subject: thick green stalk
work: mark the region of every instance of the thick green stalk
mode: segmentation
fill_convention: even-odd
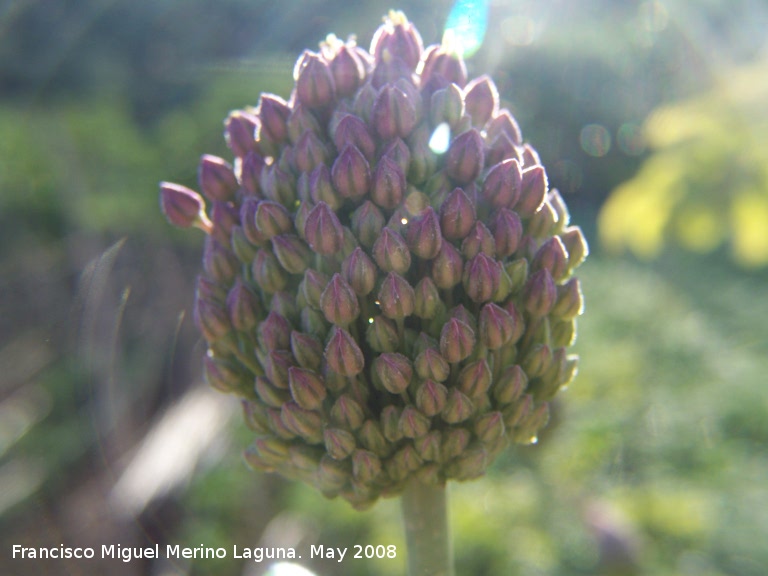
[[[415,479],[411,479],[402,496],[401,503],[407,543],[408,563],[408,576],[454,576],[453,555],[449,531],[447,513],[447,492],[445,486],[428,486]]]

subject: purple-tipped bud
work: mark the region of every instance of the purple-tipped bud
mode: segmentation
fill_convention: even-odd
[[[546,344],[536,344],[530,349],[521,362],[521,366],[529,378],[535,378],[546,373],[553,364],[553,354],[550,346]]]
[[[414,446],[417,452],[422,459],[426,461],[436,461],[440,459],[442,434],[439,430],[434,430],[419,438],[415,439]]]
[[[349,284],[358,296],[365,296],[373,290],[376,277],[376,267],[374,263],[361,247],[357,247],[352,252],[342,263],[342,271],[344,278]]]
[[[387,84],[380,91],[373,105],[371,122],[376,133],[382,140],[387,141],[396,137],[405,138],[409,136],[418,122],[416,106],[412,99],[402,89],[391,84]]]
[[[555,283],[550,272],[546,268],[532,274],[527,281],[523,291],[523,300],[525,308],[532,316],[537,317],[544,316],[549,313],[556,301],[557,295]]]
[[[520,128],[516,121],[507,110],[501,110],[491,121],[486,130],[488,141],[492,142],[502,134],[509,138],[515,145],[522,145],[522,138]]]
[[[483,442],[490,443],[495,441],[505,435],[505,426],[501,412],[496,411],[487,413],[482,416],[475,421],[474,430],[476,436]]]
[[[261,135],[266,137],[271,143],[280,144],[286,141],[288,137],[288,130],[287,125],[288,119],[291,113],[291,109],[283,99],[277,95],[265,93],[261,95],[257,112],[261,120]]]
[[[328,148],[318,136],[313,131],[306,131],[295,145],[294,150],[293,160],[297,169],[303,172],[310,172],[316,167],[323,164],[328,161],[330,154]]]
[[[308,107],[304,106],[297,102],[295,103],[287,124],[289,137],[290,141],[295,144],[307,131],[311,131],[321,135],[322,131],[319,122],[312,112]]]
[[[368,194],[371,184],[371,176],[369,164],[362,152],[352,144],[348,144],[343,149],[335,161],[331,170],[332,181],[336,189],[343,198],[358,199]]]
[[[406,235],[408,246],[413,253],[420,258],[425,259],[434,259],[438,254],[442,245],[442,238],[439,219],[433,208],[429,206],[416,217],[409,220],[406,230]]]
[[[356,375],[361,372],[364,366],[364,359],[363,354],[354,338],[345,329],[335,326],[333,330],[325,350],[326,360],[331,369],[340,374],[351,377]]]
[[[449,428],[443,432],[441,445],[442,457],[442,461],[448,461],[462,454],[468,446],[471,439],[471,434],[466,428]]]
[[[336,272],[320,297],[320,307],[328,321],[339,326],[346,326],[359,316],[359,305],[356,294],[352,288],[340,274]]]
[[[413,445],[409,443],[399,450],[390,460],[387,470],[391,477],[398,481],[403,480],[411,473],[417,470],[423,465],[423,461],[416,451]]]
[[[339,122],[333,135],[333,140],[337,150],[341,150],[347,145],[351,144],[361,151],[368,161],[373,161],[376,145],[366,124],[358,117],[351,114],[346,114]]]
[[[360,85],[365,76],[365,69],[357,53],[352,46],[342,44],[337,49],[330,61],[329,65],[336,89],[337,96],[344,98],[353,95]]]
[[[506,258],[512,255],[518,250],[523,231],[523,225],[517,213],[507,208],[502,208],[496,212],[491,221],[491,228],[495,242],[496,253],[501,258]]]
[[[262,323],[258,326],[258,334],[259,342],[265,350],[287,350],[290,346],[290,336],[292,329],[289,321],[279,314],[275,312],[270,312]]]
[[[214,201],[211,213],[211,221],[213,228],[210,236],[218,241],[222,246],[227,247],[230,245],[231,232],[234,227],[240,223],[239,218],[239,212],[232,203],[228,202]]]
[[[396,353],[383,353],[374,360],[372,366],[372,376],[374,382],[393,394],[399,394],[405,391],[410,383],[413,375],[413,371],[410,360],[402,354]]]
[[[437,127],[440,123],[446,123],[453,129],[455,129],[465,112],[464,101],[461,91],[455,84],[449,84],[446,88],[440,89],[434,92],[431,97],[430,110],[430,120],[433,127]]]
[[[224,302],[227,296],[226,290],[211,279],[201,275],[197,277],[196,286],[195,297],[209,300],[213,302],[220,303]]]
[[[411,259],[410,252],[402,236],[389,228],[384,228],[373,246],[372,252],[374,259],[380,268],[385,272],[395,272],[399,274],[405,274],[411,266]]]
[[[349,476],[348,465],[335,460],[326,454],[321,458],[317,474],[317,480],[319,488],[323,493],[334,494],[338,494],[338,491],[347,483]]]
[[[320,368],[323,357],[323,349],[319,340],[310,334],[292,331],[290,337],[290,346],[293,356],[301,367],[316,371]]]
[[[289,445],[283,441],[267,437],[260,437],[255,440],[252,448],[262,462],[270,466],[281,466],[287,461],[289,450]]]
[[[445,407],[442,413],[442,419],[449,424],[456,424],[464,421],[470,418],[474,410],[474,406],[470,398],[455,388],[450,390]]]
[[[199,331],[208,342],[216,342],[228,334],[232,328],[226,311],[224,307],[212,301],[207,300],[198,296],[195,301],[193,313],[194,321]]]
[[[213,201],[226,201],[231,199],[239,186],[231,165],[223,159],[212,155],[202,155],[198,170],[198,179],[202,192],[207,198]]]
[[[469,82],[464,89],[464,100],[467,113],[471,116],[473,126],[480,128],[484,127],[492,117],[498,114],[499,98],[498,91],[492,79],[486,75],[484,75]]]
[[[548,403],[544,402],[537,407],[519,424],[519,428],[514,432],[514,438],[516,442],[525,444],[535,442],[537,432],[547,425],[550,416]]]
[[[284,403],[291,400],[291,394],[286,390],[277,388],[270,383],[268,379],[261,376],[258,376],[255,381],[255,390],[257,395],[262,402],[268,406],[274,408],[281,408]]]
[[[381,457],[387,457],[391,451],[391,447],[389,443],[382,432],[381,425],[376,420],[366,420],[363,424],[358,433],[358,437],[361,445],[375,454]]]
[[[463,261],[461,255],[452,244],[446,241],[442,242],[440,250],[433,261],[431,275],[434,282],[437,287],[443,289],[450,289],[461,281],[463,266]]]
[[[160,182],[160,201],[161,209],[168,222],[175,226],[182,228],[197,227],[207,233],[211,233],[213,227],[205,212],[205,202],[199,194],[190,189],[183,186],[167,182]]]
[[[512,365],[505,369],[500,378],[494,383],[493,390],[493,395],[498,404],[505,405],[511,404],[520,398],[528,385],[528,378],[524,371],[520,365]]]
[[[430,379],[438,382],[442,382],[446,380],[450,372],[450,366],[443,356],[434,348],[427,348],[417,355],[415,362],[415,366],[418,376],[425,380]]]
[[[494,257],[496,253],[495,239],[489,230],[482,222],[477,221],[463,241],[461,247],[461,251],[463,256],[468,259],[482,253],[490,257]]]
[[[524,144],[520,153],[521,160],[523,166],[527,168],[542,164],[539,156],[535,149],[533,149],[528,143]]]
[[[335,85],[331,71],[327,63],[317,54],[306,50],[297,61],[294,71],[294,77],[296,81],[296,96],[299,102],[311,109],[323,108],[335,100]]]
[[[448,318],[455,318],[463,322],[469,326],[474,331],[476,330],[477,326],[476,318],[467,310],[463,304],[459,304],[453,308],[448,311]]]
[[[240,262],[244,264],[250,264],[256,256],[257,248],[248,240],[242,227],[240,226],[233,226],[231,234],[231,245],[232,251]]]
[[[459,186],[471,183],[478,177],[484,166],[484,146],[482,137],[476,129],[471,129],[456,137],[451,144],[447,154],[445,171]]]
[[[301,407],[308,410],[316,410],[321,408],[323,401],[326,397],[327,393],[325,386],[321,378],[313,371],[293,366],[288,369],[288,378],[291,395],[297,404]]]
[[[269,432],[268,420],[266,413],[266,408],[260,404],[243,398],[241,401],[242,410],[245,423],[249,430],[256,432],[259,434],[265,434]]]
[[[441,299],[436,285],[430,277],[424,277],[419,282],[414,289],[415,294],[414,309],[414,314],[420,318],[425,319],[429,319],[434,318],[441,306]]]
[[[588,246],[585,238],[579,226],[570,226],[565,229],[560,236],[566,248],[568,255],[568,264],[569,270],[573,270],[582,263],[587,256],[589,252]]]
[[[390,404],[389,406],[385,406],[381,412],[381,427],[383,435],[388,441],[393,443],[399,441],[402,437],[402,433],[399,427],[400,416],[402,412],[402,409]]]
[[[521,218],[530,218],[541,206],[545,199],[547,188],[547,177],[544,169],[541,165],[536,165],[523,171],[520,198],[515,208]]]
[[[411,160],[408,169],[408,179],[411,184],[415,185],[419,185],[430,179],[434,174],[437,167],[438,157],[436,153],[430,148],[429,143],[431,136],[431,132],[425,124],[421,124],[413,133],[408,140],[409,148],[411,155]]]
[[[480,312],[478,329],[480,341],[489,349],[494,350],[500,348],[510,340],[515,331],[515,326],[513,318],[507,311],[495,304],[489,303],[484,306]]]
[[[500,280],[501,270],[501,266],[497,261],[481,252],[467,262],[463,272],[463,286],[468,296],[475,302],[480,303],[490,301],[498,289]]]
[[[288,350],[276,350],[269,352],[264,367],[267,378],[278,388],[289,389],[288,370],[295,365],[294,359]]]
[[[297,469],[314,474],[318,471],[319,463],[324,453],[321,449],[314,447],[307,446],[303,444],[293,444],[289,450],[289,455],[291,462]]]
[[[440,351],[442,356],[450,363],[454,363],[459,362],[470,356],[474,349],[475,345],[475,334],[471,327],[465,323],[455,318],[450,318],[442,328],[440,339]]]
[[[422,58],[424,65],[421,73],[422,85],[429,83],[434,76],[439,76],[449,83],[456,83],[461,89],[467,84],[467,71],[463,59],[451,53],[445,48],[439,45],[434,45],[427,48]]]
[[[399,427],[403,437],[408,438],[415,438],[423,436],[429,431],[431,424],[431,420],[423,414],[414,406],[406,406],[400,415]]]
[[[369,319],[369,323],[366,330],[366,340],[373,350],[379,352],[393,352],[399,347],[399,339],[396,326],[392,320],[380,315],[373,318]]]
[[[309,213],[305,226],[305,237],[312,250],[320,254],[327,255],[334,254],[340,251],[342,247],[344,239],[344,232],[338,218],[331,208],[325,202],[320,202]]]
[[[254,151],[250,151],[246,155],[239,166],[239,177],[242,185],[243,193],[248,196],[260,196],[262,193],[260,182],[262,172],[266,164],[262,155]]]
[[[419,33],[402,11],[391,11],[383,24],[375,33],[372,40],[370,52],[377,62],[389,58],[395,57],[400,59],[414,71],[421,58],[423,50],[423,43]]]
[[[254,115],[241,111],[235,111],[230,113],[225,122],[225,138],[228,146],[237,157],[242,158],[255,149],[256,145],[255,135],[260,125],[259,119]]]
[[[354,234],[364,247],[371,248],[379,237],[385,224],[385,220],[383,215],[379,209],[370,201],[366,201],[351,214],[351,226]]]
[[[270,199],[287,206],[293,205],[296,199],[296,185],[294,177],[286,170],[274,164],[270,166],[266,166],[262,172],[260,183],[265,196]]]
[[[293,229],[293,225],[290,214],[283,205],[273,201],[266,200],[258,203],[254,216],[254,223],[262,238],[266,239],[270,239],[276,235],[290,233]]]
[[[554,236],[543,243],[537,252],[531,264],[531,271],[535,272],[542,269],[549,270],[554,280],[557,281],[564,277],[567,272],[568,255],[564,245],[559,236]]]
[[[361,427],[365,419],[363,407],[357,401],[348,394],[342,394],[337,399],[330,411],[331,421],[337,426],[352,430],[356,430]]]
[[[557,215],[554,208],[546,199],[539,208],[531,217],[528,223],[527,230],[528,235],[534,238],[548,238],[553,234],[558,226]]]
[[[459,374],[457,382],[457,388],[473,400],[480,400],[490,387],[492,380],[491,370],[486,360],[481,359],[470,363],[463,368]]]
[[[427,379],[417,389],[415,397],[416,404],[420,411],[427,416],[432,417],[442,412],[446,405],[448,396],[448,389],[443,384]]]
[[[510,208],[514,207],[520,197],[522,189],[522,172],[517,159],[510,159],[495,165],[489,172],[485,179],[483,186],[483,195],[488,202],[495,208],[507,207]]]
[[[374,173],[371,194],[371,199],[379,206],[385,209],[393,209],[399,205],[403,197],[406,190],[406,180],[404,172],[397,163],[386,157],[382,157]]]
[[[411,315],[414,309],[415,294],[413,289],[403,277],[394,272],[390,272],[383,281],[378,294],[378,298],[382,312],[386,317],[394,319],[401,319]]]
[[[265,292],[272,293],[280,291],[286,286],[287,280],[287,275],[277,259],[271,251],[262,249],[258,251],[254,260],[251,268],[254,280]]]
[[[304,297],[309,305],[316,309],[320,309],[320,298],[327,285],[329,280],[327,276],[313,269],[306,269],[304,277],[299,289],[303,292]]]
[[[401,138],[396,138],[391,141],[383,151],[380,158],[386,158],[392,161],[399,166],[403,173],[408,173],[411,159],[411,153],[406,143]]]
[[[302,408],[294,402],[287,402],[282,407],[280,412],[281,418],[286,427],[292,432],[300,436],[311,444],[316,444],[323,441],[322,418],[321,413]]]
[[[575,342],[576,330],[576,323],[575,319],[558,321],[555,318],[551,325],[551,338],[553,346],[570,346]]]
[[[231,284],[240,268],[239,262],[233,253],[210,236],[207,236],[204,247],[203,262],[203,268],[207,276],[216,282],[227,285]]]
[[[494,165],[508,160],[515,159],[520,162],[517,148],[510,138],[506,134],[502,133],[494,139],[490,141],[489,147],[486,151],[486,165]]]
[[[291,234],[282,234],[272,238],[272,245],[273,251],[282,267],[290,274],[300,274],[304,272],[307,267],[311,255],[309,250],[305,243],[295,235]]]
[[[343,203],[343,200],[333,186],[331,179],[331,174],[330,170],[326,165],[322,164],[313,169],[311,173],[306,179],[308,190],[308,196],[314,203],[325,202],[334,211],[340,209]]]
[[[250,243],[256,246],[262,246],[267,240],[263,233],[256,227],[255,220],[255,216],[259,206],[262,201],[254,197],[246,197],[243,201],[240,210],[240,219],[244,234]]]
[[[574,318],[583,312],[583,296],[581,290],[579,278],[571,278],[566,283],[561,286],[557,286],[557,302],[550,312],[555,316],[569,320]]]
[[[440,208],[440,227],[444,236],[448,239],[459,240],[464,238],[471,230],[476,218],[476,214],[474,205],[465,192],[460,188],[455,188],[446,198]]]
[[[377,455],[370,451],[366,450],[355,450],[352,456],[353,475],[357,481],[367,485],[374,480],[381,474],[382,468],[381,461]]]
[[[243,332],[250,332],[257,324],[261,315],[261,307],[257,296],[238,278],[227,297],[226,304],[232,326],[237,330]]]

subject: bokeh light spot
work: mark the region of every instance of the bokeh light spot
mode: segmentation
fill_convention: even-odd
[[[595,157],[601,157],[607,154],[611,146],[611,138],[610,134],[606,128],[599,124],[588,124],[582,128],[579,138],[581,148],[589,155]]]
[[[518,15],[507,18],[502,21],[501,26],[504,36],[504,40],[507,44],[515,46],[527,46],[533,43],[537,35],[536,22],[528,16]]]
[[[642,129],[637,124],[631,123],[624,123],[619,128],[617,132],[617,145],[624,153],[630,156],[637,156],[643,153],[646,147],[645,139],[642,133]]]
[[[447,123],[443,122],[436,127],[431,136],[428,145],[431,150],[436,154],[442,154],[446,152],[449,146],[450,140],[450,128]]]

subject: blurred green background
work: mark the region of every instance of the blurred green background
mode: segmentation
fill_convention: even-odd
[[[168,179],[195,187],[197,158],[205,152],[227,157],[221,124],[228,110],[256,103],[261,90],[288,96],[294,59],[332,32],[343,38],[354,32],[365,47],[388,8],[403,8],[428,43],[439,42],[452,1],[358,2],[354,9],[337,0],[157,0],[7,0],[0,7],[0,575],[265,575],[270,564],[235,559],[191,561],[20,561],[11,559],[11,546],[84,546],[173,544],[227,547],[395,544],[401,552],[396,560],[301,561],[319,574],[380,575],[402,573],[404,549],[397,502],[383,501],[365,514],[324,498],[307,487],[247,471],[239,455],[249,441],[232,400],[209,391],[199,382],[202,346],[189,316],[202,237],[170,228],[158,211],[157,182]],[[579,323],[580,374],[571,389],[559,396],[552,422],[538,445],[512,450],[481,481],[451,486],[451,515],[459,575],[535,575],[764,576],[768,562],[768,105],[768,1],[492,0],[485,43],[468,64],[472,76],[490,72],[519,122],[590,240],[592,255],[580,272],[588,308]]]

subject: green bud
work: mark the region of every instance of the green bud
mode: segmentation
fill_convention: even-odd
[[[520,365],[513,365],[506,368],[499,379],[493,386],[493,396],[500,405],[507,405],[512,403],[519,399],[525,390],[528,384],[528,377]]]
[[[352,457],[353,476],[360,483],[367,484],[375,480],[382,473],[382,466],[381,461],[377,455],[369,450],[354,450]]]
[[[374,259],[383,272],[394,272],[400,274],[405,274],[410,267],[411,261],[410,253],[404,239],[396,232],[389,228],[384,228],[378,238],[374,243],[372,251]]]
[[[413,373],[411,362],[404,355],[397,353],[382,353],[372,362],[372,376],[374,383],[382,387],[392,394],[399,394],[406,390],[411,380]]]
[[[400,415],[399,428],[402,435],[407,438],[414,438],[425,435],[429,431],[431,424],[431,420],[423,414],[414,406],[406,406],[402,411]]]
[[[288,376],[291,395],[298,405],[303,408],[309,410],[316,410],[320,409],[327,394],[326,389],[322,380],[317,374],[309,370],[293,366],[288,369]]]
[[[420,318],[425,319],[430,319],[434,318],[442,304],[438,290],[431,278],[425,277],[419,281],[414,290],[415,294],[414,309],[414,314]]]
[[[491,385],[492,379],[491,371],[486,360],[482,359],[466,365],[461,371],[458,376],[457,387],[462,392],[474,400],[481,398],[487,392]]]
[[[365,419],[364,411],[361,405],[349,394],[343,394],[338,397],[330,411],[331,420],[336,426],[345,428],[354,431],[361,427]]]
[[[329,455],[336,460],[342,460],[346,458],[355,450],[356,444],[354,436],[349,432],[343,429],[337,428],[326,428],[324,432],[324,441],[326,449]]]
[[[419,456],[425,461],[436,461],[440,459],[441,451],[441,443],[442,435],[439,430],[434,430],[414,440],[414,446]]]
[[[310,251],[306,245],[298,236],[291,234],[282,234],[272,238],[272,249],[280,264],[289,274],[302,274],[306,269],[310,259]]]
[[[359,306],[357,297],[353,289],[341,275],[336,272],[321,295],[320,302],[320,306],[326,318],[330,323],[342,326],[346,326],[356,319],[359,314]]]
[[[349,464],[348,462],[343,463],[335,460],[327,454],[320,459],[317,475],[318,488],[325,493],[337,493],[346,484],[350,477]]]
[[[325,350],[325,356],[329,366],[337,373],[347,376],[355,376],[363,370],[364,364],[363,354],[355,340],[347,331],[342,328],[335,326],[332,331],[331,336]]]
[[[403,277],[394,272],[390,272],[383,281],[378,294],[379,303],[383,314],[389,318],[396,319],[402,319],[412,314],[414,309],[415,299],[415,294],[413,289]]]
[[[416,395],[416,405],[425,415],[431,417],[440,414],[446,406],[448,395],[448,390],[443,384],[430,380],[426,380],[417,388]]]
[[[437,287],[443,289],[451,289],[462,280],[463,261],[461,255],[452,244],[446,241],[441,244],[440,249],[432,264],[432,278]]]
[[[444,357],[434,348],[426,348],[423,352],[419,353],[415,361],[415,365],[416,371],[419,377],[425,380],[430,379],[439,382],[443,382],[447,379],[450,372],[450,366]]]
[[[402,409],[392,405],[384,407],[381,412],[381,426],[384,437],[390,442],[393,443],[398,442],[403,436],[399,425]]]
[[[286,402],[281,409],[281,418],[286,427],[291,431],[305,439],[309,444],[317,444],[323,442],[322,417],[321,413],[312,410],[304,409],[294,402]]]
[[[484,474],[488,463],[488,455],[486,449],[480,446],[477,446],[466,451],[447,465],[446,470],[446,476],[460,481],[464,481],[476,478]]]
[[[363,246],[370,249],[375,243],[379,237],[385,224],[385,218],[379,209],[371,201],[365,201],[351,214],[351,227],[354,234],[359,240]]]
[[[324,453],[322,449],[301,444],[292,444],[289,449],[289,456],[291,463],[299,469],[307,472],[316,473],[318,469],[320,461]]]
[[[450,424],[456,424],[465,421],[471,416],[474,411],[474,406],[471,400],[464,394],[457,389],[453,389],[449,391],[447,401],[441,416],[444,421]]]
[[[391,446],[383,434],[381,426],[377,421],[368,419],[364,422],[358,433],[358,438],[362,446],[380,457],[384,458],[390,454],[391,450]]]
[[[475,421],[474,428],[475,435],[484,443],[491,443],[502,437],[505,433],[505,426],[501,412],[496,411],[484,414]]]
[[[319,340],[312,335],[292,330],[290,338],[290,345],[292,353],[300,367],[316,371],[320,368],[323,357],[323,349]]]
[[[261,461],[271,466],[280,466],[288,460],[289,456],[289,444],[277,439],[266,437],[262,437],[256,439],[252,445],[252,448]]]
[[[291,395],[288,391],[277,388],[270,383],[268,379],[257,375],[255,382],[255,391],[261,401],[266,405],[275,408],[281,408],[283,404],[291,399]]]
[[[505,425],[508,430],[515,428],[519,423],[526,419],[533,410],[534,404],[533,396],[530,394],[525,394],[522,398],[502,410]]]
[[[473,330],[465,323],[455,318],[450,318],[441,331],[440,344],[440,351],[443,357],[450,363],[459,362],[470,356],[474,349],[475,343],[475,335]]]
[[[366,340],[372,349],[377,352],[392,352],[396,351],[399,345],[399,338],[397,333],[397,329],[393,321],[383,316],[377,316],[369,319],[366,331]]]
[[[462,454],[466,449],[471,439],[471,435],[469,431],[464,428],[450,428],[443,431],[441,446],[441,458],[444,463],[455,458]]]

